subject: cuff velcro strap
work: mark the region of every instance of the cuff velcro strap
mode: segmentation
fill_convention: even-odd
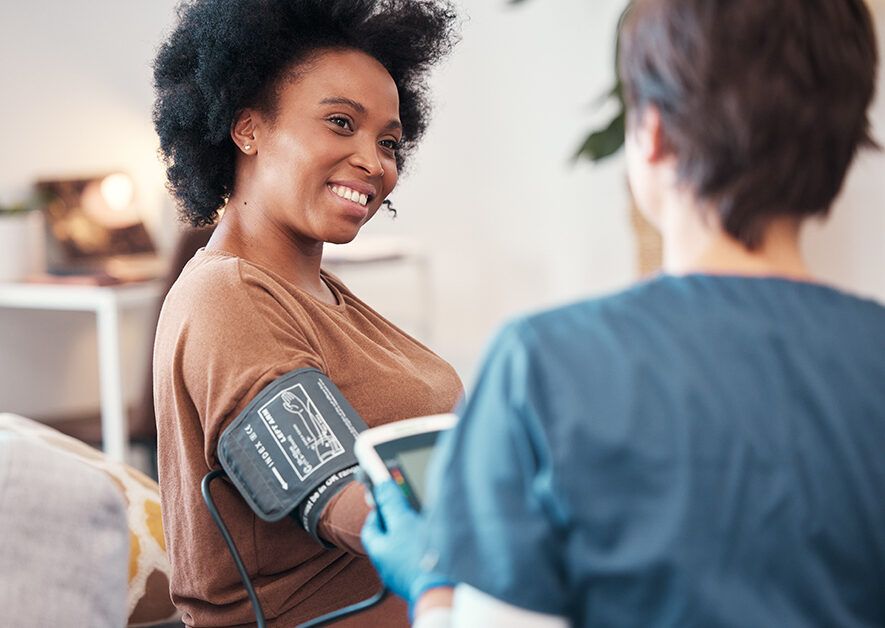
[[[353,479],[358,466],[354,466],[334,474],[328,478],[300,503],[293,515],[305,530],[318,542],[325,547],[330,548],[335,547],[319,537],[318,528],[320,519],[325,508],[334,496],[346,487]]]

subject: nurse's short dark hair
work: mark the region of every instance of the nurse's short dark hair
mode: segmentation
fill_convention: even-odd
[[[679,181],[693,191],[697,198],[715,207],[723,229],[751,249],[759,245],[766,223],[777,216],[824,216],[840,190],[849,167],[860,146],[874,147],[867,111],[874,94],[878,57],[872,18],[863,0],[636,0],[623,25],[619,67],[631,120],[651,104],[660,111],[667,149],[676,157]]]
[[[235,146],[228,133],[237,111],[250,106],[275,116],[281,82],[287,79],[293,66],[311,59],[311,55],[326,49],[350,49],[362,51],[379,61],[391,75],[398,89],[403,137],[396,161],[400,168],[425,131],[429,115],[426,80],[429,68],[447,53],[456,40],[456,15],[446,0],[185,0],[178,8],[178,22],[160,48],[154,63],[155,102],[152,118],[160,140],[160,152],[166,164],[168,187],[178,201],[182,217],[197,227],[213,223],[234,187]]]

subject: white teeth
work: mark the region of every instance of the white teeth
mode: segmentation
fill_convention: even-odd
[[[363,206],[366,206],[368,201],[368,195],[360,193],[348,187],[339,185],[334,185],[330,188],[335,194],[350,201],[358,203]]]

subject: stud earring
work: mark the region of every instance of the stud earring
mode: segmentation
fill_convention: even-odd
[[[246,151],[248,151],[252,148],[250,144],[245,144],[243,148]]]

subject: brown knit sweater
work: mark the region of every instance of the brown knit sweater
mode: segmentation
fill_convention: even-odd
[[[159,467],[164,528],[172,566],[172,596],[189,626],[235,626],[255,623],[251,605],[227,549],[200,495],[200,481],[209,470],[219,467],[214,454],[220,434],[256,394],[281,375],[302,367],[316,367],[330,377],[369,426],[416,416],[451,411],[462,394],[461,380],[447,363],[361,302],[336,278],[324,272],[323,278],[336,296],[338,305],[327,305],[295,287],[271,271],[224,252],[202,250],[189,263],[167,297],[159,320],[154,357],[154,390],[159,439]],[[338,548],[326,550],[290,518],[271,525],[257,518],[229,482],[215,482],[212,493],[254,583],[269,626],[289,628],[305,620],[370,596],[380,586],[370,562],[360,554],[359,531],[367,511],[361,488],[353,482],[326,506],[319,533]],[[362,614],[344,626],[407,626],[405,606],[391,598],[372,613]]]

